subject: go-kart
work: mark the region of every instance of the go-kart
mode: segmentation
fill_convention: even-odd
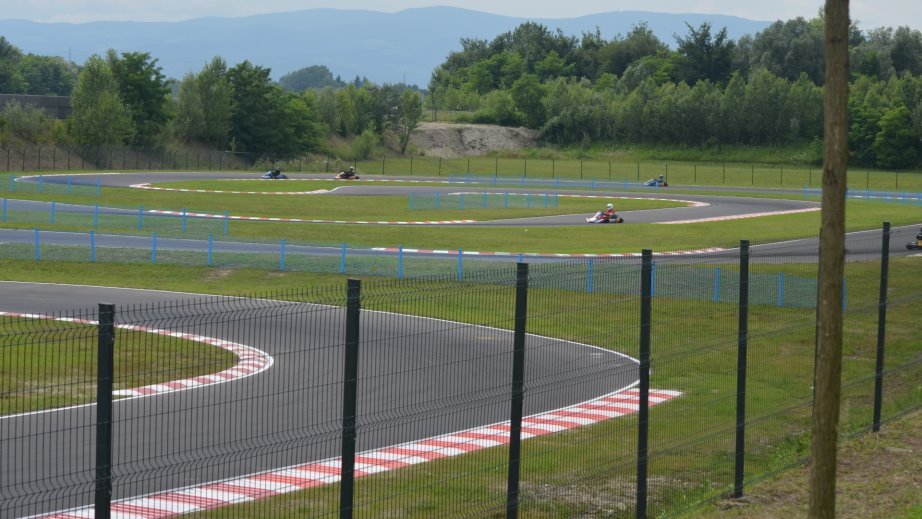
[[[277,168],[272,170],[268,171],[261,175],[261,179],[269,179],[273,180],[280,179],[287,179],[288,177],[282,173],[280,169]]]
[[[668,184],[664,177],[660,176],[659,178],[652,178],[645,182],[643,186],[654,187],[668,187]]]
[[[615,214],[610,217],[603,212],[600,211],[592,216],[586,218],[586,222],[591,223],[623,223],[624,219]]]
[[[340,171],[335,177],[335,179],[356,180],[360,178],[353,170],[349,170],[345,171]]]
[[[922,250],[922,239],[916,239],[918,240],[908,242],[905,247],[909,250]]]

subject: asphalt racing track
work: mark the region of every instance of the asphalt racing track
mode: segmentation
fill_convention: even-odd
[[[344,310],[273,301],[236,300],[216,324],[200,317],[209,307],[210,299],[227,307],[227,298],[202,297],[192,306],[179,306],[191,314],[182,321],[202,324],[183,327],[183,333],[196,333],[252,346],[273,356],[272,368],[239,380],[148,397],[117,401],[115,412],[119,424],[114,455],[122,474],[145,473],[143,480],[121,482],[114,497],[119,499],[334,457],[339,449],[338,420],[343,405],[334,388],[342,372],[341,357],[329,354],[332,334],[343,329]],[[482,327],[472,334],[471,326],[383,313],[363,312],[362,378],[370,382],[360,386],[359,404],[365,424],[382,420],[376,404],[387,403],[387,409],[408,409],[494,388],[500,394],[506,393],[509,355],[497,356],[498,349],[512,344],[510,332]],[[67,488],[69,479],[85,473],[94,435],[74,426],[93,424],[96,406],[87,406],[2,418],[4,488]],[[560,390],[525,405],[528,416],[579,403],[632,386],[636,377],[636,360],[613,352],[553,339],[528,336],[526,373],[533,384],[558,386]],[[89,301],[109,301],[119,308],[175,301],[189,294],[82,286],[2,282],[0,288],[0,311],[47,314],[82,307]],[[414,417],[412,428],[390,427],[360,441],[359,450],[371,450],[499,422],[508,416],[508,401],[501,399],[494,403],[472,407],[467,415],[445,414],[434,408],[429,417]],[[9,496],[0,496],[1,501],[16,509],[16,516],[51,512],[88,504],[89,492],[79,496],[52,494],[37,504],[18,503]],[[476,377],[430,369],[431,365],[467,364],[481,358]],[[176,322],[174,305],[145,324],[157,329]],[[234,453],[244,444],[263,455],[238,459]],[[208,458],[185,457],[177,460],[173,453],[206,453]],[[581,373],[580,385],[561,377]],[[417,340],[407,340],[406,329],[412,329]]]
[[[219,324],[189,317],[183,331],[255,347],[273,358],[272,366],[255,375],[228,382],[147,397],[119,400],[115,414],[126,429],[120,431],[115,456],[123,473],[144,472],[145,478],[120,482],[114,499],[121,499],[336,457],[339,446],[337,430],[328,428],[337,422],[343,402],[329,389],[342,374],[341,360],[326,353],[330,329],[343,330],[344,310],[276,301],[236,300]],[[387,402],[391,409],[414,408],[423,393],[431,403],[490,387],[505,388],[510,366],[495,356],[497,347],[512,342],[509,332],[484,327],[473,335],[469,325],[381,313],[363,312],[363,341],[372,339],[376,347],[362,349],[363,376],[378,382],[360,386],[359,407],[371,423],[381,418],[376,402]],[[65,488],[73,475],[86,473],[87,453],[92,452],[92,434],[74,434],[68,424],[93,424],[94,405],[0,418],[3,441],[4,488],[27,488],[39,495],[43,489]],[[538,402],[526,399],[526,415],[538,415],[624,390],[636,382],[636,360],[604,349],[529,335],[526,373],[530,380],[561,387]],[[84,286],[0,282],[0,311],[51,315],[103,301],[122,307],[177,301],[189,294]],[[665,189],[650,193],[632,192],[624,196],[688,200],[689,207],[619,213],[630,223],[681,223],[818,209],[816,202],[697,194],[670,195]],[[358,448],[365,452],[503,421],[508,415],[508,402],[501,400],[466,414],[433,413],[415,420],[411,429],[391,427],[362,440]],[[91,488],[78,495],[53,494],[32,502],[15,502],[11,496],[0,495],[0,501],[16,509],[16,515],[44,514],[90,504]],[[144,183],[197,179],[254,178],[254,174],[178,173],[101,175],[103,185],[124,187]],[[585,225],[583,214],[484,222],[478,225]],[[325,196],[401,194],[408,188],[382,185],[348,185]],[[436,358],[441,365],[483,359],[475,378],[425,369]],[[815,257],[816,240],[801,240],[780,245],[789,261],[793,250],[805,257]],[[98,246],[132,246],[133,237],[99,237]],[[873,254],[880,241],[874,235],[850,237],[854,244],[868,242],[867,254]],[[201,295],[193,309],[208,309],[210,303],[226,303],[228,299]],[[167,311],[161,316],[155,314],[147,325],[156,328],[176,321]],[[575,385],[561,378],[560,366],[567,366],[566,373],[580,372],[583,382]],[[234,458],[241,444],[263,454],[252,458]],[[70,182],[96,185],[98,175],[70,176]],[[409,327],[426,345],[421,355],[419,339],[409,345],[403,332]],[[173,452],[207,453],[209,457],[174,459]],[[19,231],[1,231],[0,242],[20,240]],[[464,185],[424,188],[449,193],[468,189]],[[160,246],[182,248],[184,240],[163,240]],[[607,196],[573,189],[560,195]],[[260,249],[261,244],[222,244],[228,247]],[[64,177],[44,176],[43,182],[65,182]],[[891,243],[896,254],[903,246],[899,236]],[[322,178],[308,175],[292,175],[296,179]],[[67,244],[69,234],[60,232],[60,240]],[[304,253],[324,253],[305,246]],[[10,201],[25,207],[35,202]],[[70,210],[85,211],[91,208],[74,206]]]

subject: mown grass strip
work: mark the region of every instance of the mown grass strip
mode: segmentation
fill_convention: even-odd
[[[0,416],[94,402],[96,397],[97,333],[96,326],[45,319],[0,316]],[[218,372],[233,365],[238,359],[229,351],[197,342],[143,332],[116,330],[114,389],[127,389]]]

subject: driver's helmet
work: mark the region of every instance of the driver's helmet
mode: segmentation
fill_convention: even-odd
[[[664,175],[660,175],[659,178],[659,180],[662,180],[660,181],[664,180]]]
[[[609,203],[610,204],[606,204],[608,205],[606,206],[608,210],[612,210],[613,208],[613,204]]]
[[[353,172],[354,174],[355,170],[355,167],[349,167],[349,172]]]

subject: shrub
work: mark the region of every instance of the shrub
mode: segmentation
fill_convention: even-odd
[[[40,108],[30,105],[23,105],[15,101],[7,105],[0,116],[4,121],[4,128],[18,137],[29,142],[37,142],[42,137],[48,122],[48,118]]]
[[[370,158],[373,156],[378,144],[378,138],[372,129],[366,129],[354,140],[351,146],[352,155],[355,160],[365,160]]]

